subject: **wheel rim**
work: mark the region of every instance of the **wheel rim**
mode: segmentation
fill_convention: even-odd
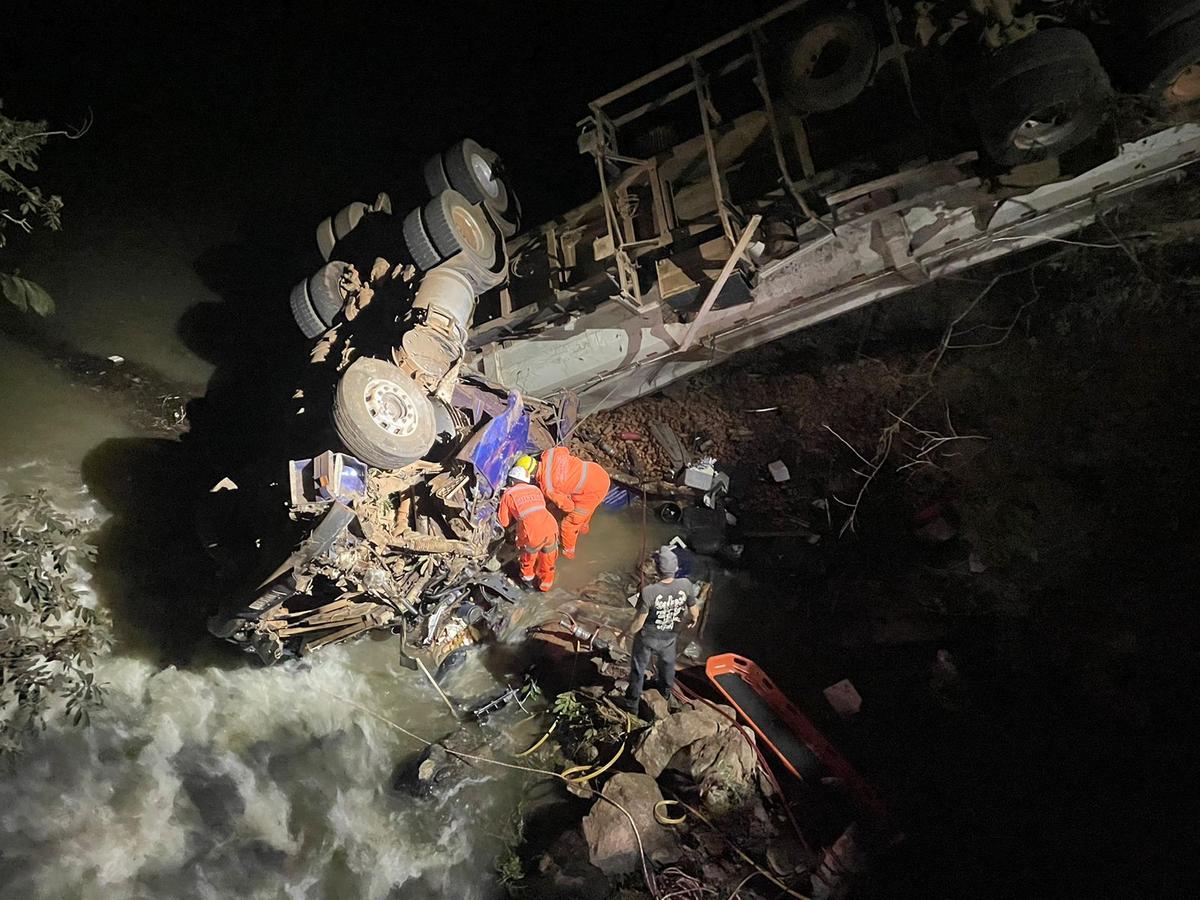
[[[364,393],[364,402],[372,421],[379,427],[390,434],[401,437],[412,435],[418,429],[419,419],[416,408],[400,387],[393,382],[375,379],[368,383]]]
[[[484,254],[487,248],[482,232],[476,219],[470,210],[456,205],[451,211],[451,216],[455,229],[463,243],[477,254]]]
[[[1200,99],[1200,61],[1189,65],[1181,71],[1163,92],[1163,101],[1172,104],[1179,104],[1190,103]]]
[[[487,160],[477,154],[472,154],[470,164],[479,185],[490,198],[495,199],[499,197],[500,187],[495,178],[493,170]]]
[[[1060,142],[1074,130],[1074,110],[1059,106],[1037,111],[1020,124],[1014,133],[1012,142],[1014,147],[1020,150],[1027,151],[1039,148],[1051,147]]]

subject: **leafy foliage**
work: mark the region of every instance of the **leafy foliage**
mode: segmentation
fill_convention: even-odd
[[[6,230],[10,225],[28,233],[38,224],[51,230],[58,230],[61,226],[62,197],[44,194],[40,187],[27,183],[25,173],[38,171],[37,156],[50,138],[57,135],[79,137],[86,131],[86,126],[73,133],[49,130],[47,122],[12,119],[0,113],[0,249],[7,244]],[[18,309],[44,316],[53,312],[54,304],[47,292],[32,282],[17,275],[0,273],[0,290]]]
[[[612,748],[626,736],[628,729],[628,719],[625,713],[618,709],[606,698],[592,696],[580,691],[568,691],[557,695],[552,705],[552,712],[557,718],[556,738],[566,756],[581,762],[592,762],[603,748]]]
[[[30,311],[44,317],[54,312],[54,301],[46,291],[35,283],[18,275],[0,272],[0,290],[21,312]]]
[[[33,494],[0,496],[0,669],[0,754],[17,752],[28,735],[45,727],[48,716],[64,714],[75,725],[87,724],[89,714],[102,704],[103,693],[93,674],[94,659],[110,644],[110,624],[105,611],[87,605],[78,586],[81,563],[94,557],[94,548],[86,541],[86,519],[55,509],[43,490]]]

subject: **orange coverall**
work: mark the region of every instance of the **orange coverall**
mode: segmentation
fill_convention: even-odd
[[[530,581],[537,575],[540,590],[549,591],[553,585],[558,545],[558,524],[547,508],[541,491],[532,484],[515,483],[504,492],[497,509],[497,518],[501,526],[507,528],[516,521],[516,543],[519,554],[520,575],[524,581]]]
[[[573,457],[565,447],[553,447],[543,454],[536,476],[538,484],[546,498],[566,514],[562,524],[562,539],[563,556],[574,558],[578,535],[588,533],[590,519],[609,491],[611,482],[605,470],[598,464]]]

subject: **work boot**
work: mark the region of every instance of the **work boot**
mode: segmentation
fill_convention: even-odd
[[[566,548],[564,547],[561,551],[560,555],[567,559],[574,559],[576,556],[576,552],[575,548]]]
[[[545,581],[541,581],[539,584],[539,590],[543,592],[548,592],[552,589],[553,585],[553,579]]]
[[[616,706],[636,716],[638,714],[640,703],[626,696],[622,696],[613,700]]]
[[[519,581],[521,589],[526,592],[532,592],[535,586],[533,577],[531,576],[527,578],[522,576]]]

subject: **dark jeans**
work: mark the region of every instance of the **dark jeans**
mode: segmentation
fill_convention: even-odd
[[[635,636],[632,651],[632,660],[629,684],[626,695],[629,700],[635,702],[639,700],[643,689],[643,683],[652,655],[657,657],[658,681],[665,695],[669,696],[675,680],[676,652],[677,634],[670,632],[655,632],[647,633],[644,629]]]

